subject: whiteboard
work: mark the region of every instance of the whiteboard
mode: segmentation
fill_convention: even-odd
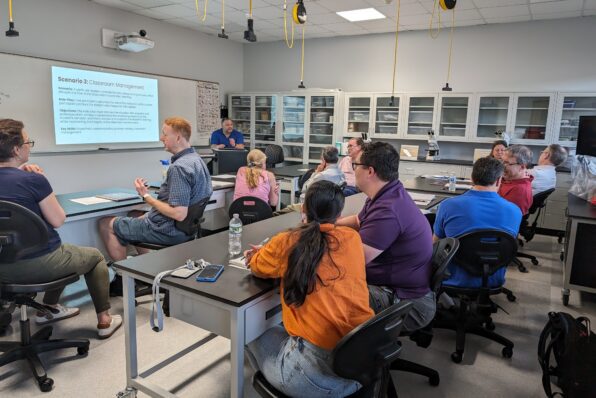
[[[158,80],[159,112],[159,122],[170,116],[181,116],[190,121],[193,128],[191,139],[191,145],[207,145],[210,133],[219,127],[219,83],[208,82],[99,67],[17,55],[0,53],[0,63],[2,70],[0,77],[0,118],[10,118],[23,121],[27,132],[35,143],[34,152],[60,152],[98,150],[99,147],[110,149],[157,148],[163,147],[162,142],[122,143],[104,144],[56,145],[55,140],[51,79],[51,66],[56,66],[154,78]],[[208,83],[208,92],[202,89]],[[204,115],[212,116],[206,119]],[[207,100],[202,97],[208,95]],[[155,128],[161,128],[161,124]]]

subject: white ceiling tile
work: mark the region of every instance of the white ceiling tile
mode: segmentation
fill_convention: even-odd
[[[95,2],[100,4],[125,10],[135,10],[141,8],[139,6],[119,0],[95,0]]]
[[[330,10],[334,12],[366,8],[370,8],[366,2],[362,0],[325,0],[320,2],[320,6],[321,5]],[[306,6],[308,12],[308,2]]]
[[[346,20],[335,13],[327,13],[329,14],[313,15],[309,15],[307,24],[308,23],[317,24],[315,25],[324,24],[344,23],[347,21]]]
[[[587,16],[592,16],[596,15],[596,9],[591,9],[583,11],[583,16],[589,17]]]
[[[175,4],[170,0],[126,0],[127,3],[129,3],[145,8],[150,8],[160,6]]]
[[[273,6],[262,7],[264,8],[253,9],[253,17],[260,19],[270,19],[283,18],[283,9]],[[290,18],[289,12],[287,17]]]
[[[385,0],[365,0],[366,3],[375,7],[385,6],[387,5],[387,1]],[[401,0],[401,4],[402,6],[407,4],[418,3],[419,0]],[[395,8],[395,4],[397,0],[391,0],[391,5],[392,3]]]
[[[367,30],[374,30],[385,29],[394,30],[396,23],[393,19],[384,19],[358,22],[357,25]]]
[[[362,28],[357,25],[353,24],[354,23],[344,22],[346,23],[330,24],[325,26],[329,31],[338,33],[341,32],[353,32],[354,34],[360,32],[365,32],[365,29]]]
[[[529,2],[526,0],[473,0],[474,4],[480,9],[485,8],[492,8],[496,6],[522,5],[525,5]]]
[[[547,14],[534,14],[532,17],[533,20],[556,19],[580,17],[582,13],[581,11],[572,11],[570,12],[563,12]]]
[[[474,20],[483,19],[482,15],[475,9],[469,9],[467,10],[459,10],[455,12],[455,18],[456,22],[459,21],[470,20]],[[442,21],[451,21],[452,16],[450,11],[442,16]]]
[[[174,5],[162,6],[149,9],[154,12],[162,13],[171,17],[187,17],[196,15],[196,9],[192,8],[192,9],[182,5],[176,4],[178,5]]]
[[[529,17],[529,7],[526,5],[519,5],[515,6],[510,6],[496,7],[484,8],[480,9],[480,14],[485,18],[497,18],[514,17],[518,17],[522,16]]]
[[[331,11],[325,7],[326,1],[315,2],[309,1],[305,3],[305,7],[307,11],[308,19],[312,15],[316,15],[329,13]],[[288,15],[291,15],[292,7],[294,2],[288,0]],[[283,1],[282,3],[282,9],[283,7]]]
[[[422,14],[418,15],[402,16],[400,18],[400,24],[405,25],[413,25],[426,24],[427,28],[428,28],[430,21],[430,15],[428,14]]]
[[[427,13],[426,9],[422,5],[418,3],[413,3],[411,4],[402,4],[400,8],[400,16],[414,15],[419,14],[423,14]],[[397,10],[395,4],[388,5],[377,7],[375,7],[378,11],[387,16],[394,17],[397,15]]]
[[[587,10],[592,10],[596,9],[596,0],[585,0],[584,3],[584,9]]]
[[[532,14],[545,14],[561,12],[578,11],[582,9],[583,4],[583,0],[563,0],[561,1],[554,1],[546,3],[539,3],[531,4],[530,7]]]
[[[150,9],[141,9],[137,10],[134,10],[133,12],[140,15],[159,20],[171,19],[171,16],[161,13],[153,11]]]
[[[525,16],[512,16],[508,17],[503,17],[489,18],[485,18],[486,22],[489,23],[509,23],[526,21],[529,19]]]

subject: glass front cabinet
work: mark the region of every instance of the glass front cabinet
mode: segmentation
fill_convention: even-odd
[[[513,101],[512,95],[507,95],[502,93],[494,94],[486,93],[488,94],[478,94],[476,98],[474,110],[474,119],[475,123],[471,134],[473,141],[494,142],[497,138],[495,132],[500,131],[507,132],[511,131],[511,120]]]
[[[436,95],[412,95],[407,97],[406,119],[402,138],[413,139],[422,139],[426,140],[428,137],[428,131],[434,130],[436,134],[436,127],[435,118],[437,110],[438,96]]]
[[[435,129],[435,134],[439,140],[460,141],[468,137],[470,132],[472,119],[472,113],[469,109],[474,96],[463,94],[439,94],[439,118],[437,129]]]
[[[373,94],[346,94],[346,107],[344,119],[344,128],[343,135],[346,137],[360,137],[364,134],[370,135],[373,132],[372,127]]]
[[[596,94],[578,93],[559,93],[557,99],[555,117],[553,125],[553,141],[562,145],[571,147],[575,147],[577,141],[579,120],[580,116],[592,116],[596,115]]]
[[[554,106],[554,94],[547,94],[543,93],[537,94],[515,94],[513,107],[514,111],[511,132],[512,143],[517,144],[542,145],[547,143],[550,137],[548,135],[552,121]]]
[[[229,104],[229,116],[234,122],[234,128],[242,133],[244,137],[246,147],[249,147],[253,143],[251,138],[253,130],[253,126],[251,122],[251,118],[253,101],[253,96],[248,94],[240,94],[238,95],[230,95]]]
[[[374,96],[374,131],[373,138],[392,139],[400,138],[402,127],[402,116],[400,111],[403,105],[402,96],[398,95],[394,95],[393,102],[391,100],[391,94],[379,94]]]

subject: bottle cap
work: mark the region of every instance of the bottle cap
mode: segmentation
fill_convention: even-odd
[[[238,213],[234,213],[233,216],[233,218],[239,218],[239,214]]]
[[[169,160],[160,160],[160,163],[165,166],[169,166],[170,163]]]

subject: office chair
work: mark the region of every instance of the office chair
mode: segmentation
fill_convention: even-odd
[[[412,304],[408,302],[395,304],[381,312],[363,324],[355,328],[338,342],[332,353],[333,359],[333,370],[339,377],[358,381],[363,387],[348,397],[384,397],[390,380],[388,372],[388,367],[399,355],[401,351],[401,344],[399,337],[404,318],[410,310]],[[253,376],[253,387],[261,396],[274,398],[287,397],[276,389],[267,381],[262,372],[258,371]]]
[[[537,224],[542,210],[546,205],[546,199],[555,191],[555,187],[542,192],[540,192],[533,196],[533,202],[527,214],[522,219],[520,226],[519,234],[528,242],[532,240],[538,229]],[[513,261],[517,265],[520,272],[528,272],[527,269],[519,259],[520,258],[525,258],[530,259],[533,265],[538,265],[539,263],[536,257],[519,251]],[[530,215],[537,213],[531,225],[529,223]],[[521,239],[518,238],[518,244],[523,247],[524,243]]]
[[[0,299],[14,304],[20,308],[20,341],[0,342],[0,367],[7,364],[23,359],[27,360],[42,392],[51,391],[54,381],[48,377],[44,367],[39,357],[41,353],[67,348],[77,348],[78,355],[84,355],[88,353],[90,342],[86,339],[66,339],[50,340],[52,326],[43,327],[32,335],[26,308],[31,307],[47,315],[51,314],[49,308],[33,300],[37,293],[56,289],[78,281],[79,275],[72,274],[59,279],[42,283],[28,284],[4,283],[0,284]],[[48,241],[47,227],[44,221],[37,215],[28,209],[15,203],[0,201],[0,266],[4,263],[12,263],[46,246]],[[2,312],[3,324],[10,323],[12,316],[9,312]]]
[[[431,262],[432,266],[432,271],[430,283],[430,288],[438,298],[443,281],[448,277],[448,266],[458,249],[459,245],[459,241],[455,238],[444,238],[437,242],[433,246],[433,254]],[[390,370],[402,371],[416,374],[427,377],[431,386],[438,386],[440,382],[440,378],[439,373],[435,370],[430,368],[398,357],[390,366]],[[409,336],[420,347],[427,348],[431,343],[433,336],[432,323],[419,330],[409,333],[402,333],[401,336]],[[397,394],[394,385],[391,381],[389,385],[388,397],[393,398],[397,398]]]
[[[256,197],[250,196],[244,196],[233,201],[229,209],[229,214],[230,220],[236,212],[244,225],[245,225],[270,218],[274,215],[271,206],[264,201]]]
[[[285,159],[283,149],[280,145],[274,144],[270,144],[265,147],[264,152],[267,158],[266,163],[266,167],[270,169],[271,168],[275,168],[277,164],[283,163]]]
[[[200,225],[203,220],[204,211],[211,197],[207,197],[188,207],[188,213],[184,221],[175,221],[175,227],[185,233],[189,237],[188,241],[193,240],[201,237],[201,230]],[[139,288],[135,290],[135,298],[152,294],[152,286],[146,283],[139,281],[135,282],[139,284]],[[136,242],[131,244],[135,246],[152,250],[159,250],[170,246],[168,245],[151,243],[147,242]],[[169,317],[169,293],[166,288],[161,290],[164,291],[164,298],[163,303],[164,313]]]
[[[496,304],[490,300],[490,296],[502,293],[503,287],[488,287],[488,278],[498,270],[510,263],[515,256],[517,246],[515,238],[503,231],[486,229],[473,231],[458,237],[460,245],[453,262],[473,276],[482,278],[481,288],[466,288],[443,285],[441,291],[452,297],[459,297],[459,306],[455,311],[449,310],[438,310],[433,324],[434,328],[450,329],[456,331],[456,350],[450,355],[453,362],[458,363],[462,362],[465,344],[465,337],[468,333],[487,338],[503,345],[502,356],[508,358],[512,357],[514,344],[509,340],[494,332],[495,326],[490,315],[498,310]]]

